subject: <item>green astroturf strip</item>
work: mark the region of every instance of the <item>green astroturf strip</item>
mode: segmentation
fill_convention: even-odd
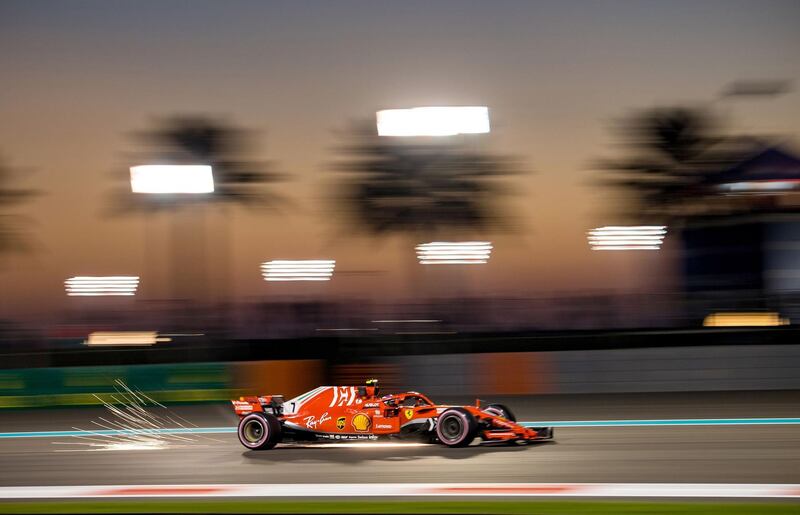
[[[691,502],[589,501],[543,501],[539,500],[523,501],[486,501],[482,500],[466,501],[400,501],[396,500],[376,501],[347,500],[323,501],[288,501],[216,500],[203,501],[189,500],[121,500],[67,501],[0,502],[0,513],[94,514],[107,513],[278,513],[311,514],[331,513],[336,514],[444,514],[448,513],[481,514],[581,515],[585,514],[608,515],[657,515],[678,513],[692,515],[739,515],[750,514],[779,515],[800,513],[800,504],[791,502],[741,502],[737,503]]]

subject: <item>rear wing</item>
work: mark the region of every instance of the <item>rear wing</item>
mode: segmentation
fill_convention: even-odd
[[[276,416],[282,415],[284,399],[283,395],[269,395],[265,396],[251,396],[241,397],[237,400],[231,400],[235,412],[238,416],[242,417],[254,412],[259,412],[270,413]]]

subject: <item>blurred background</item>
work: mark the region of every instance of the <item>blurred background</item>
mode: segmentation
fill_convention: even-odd
[[[800,349],[795,342],[800,315],[800,189],[799,4],[793,1],[363,2],[48,2],[3,0],[0,11],[0,409],[92,405],[120,379],[166,402],[220,401],[245,393],[297,394],[321,384],[355,384],[378,376],[385,388],[413,388],[435,396],[488,395],[548,396],[608,393],[797,391],[800,387]]]
[[[752,497],[762,487],[796,499],[800,386],[800,73],[800,2],[789,0],[561,1],[305,2],[178,0],[143,2],[0,0],[0,463],[0,511],[12,511],[13,487],[140,485],[119,495],[216,495],[233,484],[308,484],[302,496],[330,492],[329,483],[487,483],[632,483],[642,496]],[[524,425],[557,427],[555,442],[525,447],[476,445],[462,449],[377,442],[363,449],[283,445],[264,453],[244,450],[234,436],[237,419],[228,400],[244,395],[283,394],[287,399],[322,385],[357,385],[377,377],[384,392],[419,390],[441,404],[507,403]],[[122,510],[180,511],[137,503]],[[502,504],[469,505],[470,510],[503,511]],[[339,511],[372,512],[344,500]],[[741,504],[736,512],[761,512],[756,504]],[[696,513],[716,513],[716,504],[704,503]],[[279,509],[262,502],[254,510]]]

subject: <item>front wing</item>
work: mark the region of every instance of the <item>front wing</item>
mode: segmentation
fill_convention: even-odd
[[[528,427],[520,425],[515,422],[480,410],[474,407],[465,407],[481,424],[483,428],[480,434],[481,438],[487,441],[540,441],[551,440],[554,435],[554,431],[552,427]]]

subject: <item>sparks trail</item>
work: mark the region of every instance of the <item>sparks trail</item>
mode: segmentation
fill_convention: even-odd
[[[84,446],[86,450],[155,450],[200,443],[204,440],[218,443],[221,441],[202,435],[185,435],[171,434],[164,431],[177,428],[186,430],[199,427],[171,411],[165,406],[139,390],[132,389],[120,379],[115,379],[114,384],[115,393],[109,394],[110,401],[94,395],[108,411],[111,417],[99,417],[90,423],[98,427],[94,430],[72,427],[83,434],[71,437],[81,441],[60,442],[54,444]],[[108,434],[111,430],[115,434]]]

